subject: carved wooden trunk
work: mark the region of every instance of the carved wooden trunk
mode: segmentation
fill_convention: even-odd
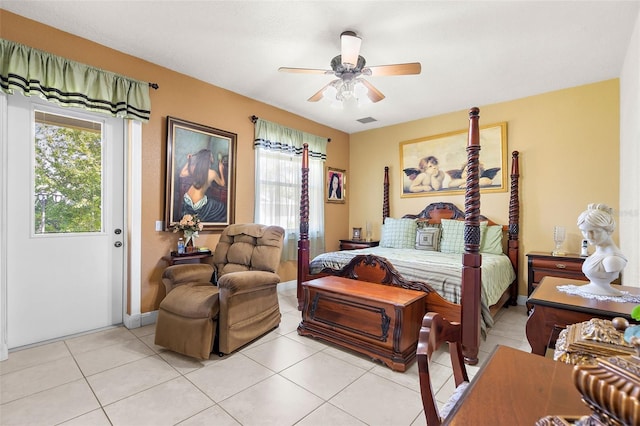
[[[365,282],[334,276],[327,276],[302,283],[304,298],[302,320],[298,328],[298,334],[319,338],[356,351],[381,361],[395,371],[405,371],[409,363],[415,359],[418,337],[422,319],[425,313],[425,292]]]

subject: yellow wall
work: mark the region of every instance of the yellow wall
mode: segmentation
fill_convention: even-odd
[[[619,79],[601,82],[492,105],[471,105],[480,107],[480,126],[507,121],[509,153],[514,150],[520,151],[520,261],[519,294],[526,294],[526,253],[530,251],[551,251],[554,246],[552,232],[554,225],[564,225],[567,230],[566,250],[579,254],[581,235],[575,224],[578,216],[590,202],[603,202],[617,210],[619,206]],[[466,110],[350,135],[349,193],[351,206],[349,219],[350,227],[364,226],[367,220],[372,223],[374,237],[380,236],[382,201],[382,179],[384,166],[390,166],[390,189],[391,217],[398,217],[407,213],[418,213],[429,203],[437,201],[450,201],[463,208],[463,195],[401,198],[400,142],[468,128],[468,111]],[[481,214],[501,223],[508,223],[509,193],[484,193],[481,198]],[[613,239],[618,240],[617,231]]]
[[[151,90],[152,115],[150,121],[142,126],[142,154],[144,161],[142,172],[142,215],[141,312],[154,311],[164,296],[164,287],[159,279],[166,264],[160,259],[175,247],[178,235],[168,232],[155,232],[154,225],[156,220],[164,220],[166,143],[166,117],[171,116],[236,133],[238,137],[237,155],[235,223],[252,222],[254,217],[254,162],[253,139],[254,127],[249,118],[253,115],[310,133],[331,138],[328,148],[328,162],[332,167],[347,169],[349,156],[347,134],[316,123],[287,112],[167,69],[5,11],[0,10],[0,37],[139,80],[159,83],[159,90]],[[348,234],[347,212],[349,204],[327,205],[326,218],[331,225],[326,232],[329,249],[338,249],[337,241]],[[198,245],[215,247],[220,235],[215,233],[203,233],[198,240]],[[296,279],[296,264],[282,265],[279,271],[283,280]]]

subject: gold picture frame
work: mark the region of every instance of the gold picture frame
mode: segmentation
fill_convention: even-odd
[[[466,174],[468,130],[462,130],[406,141],[400,143],[401,183],[401,198],[465,193]],[[481,192],[505,192],[507,188],[507,122],[501,122],[480,127],[480,164],[480,184]]]
[[[235,208],[236,156],[237,134],[169,116],[167,120],[167,149],[165,211],[165,226],[168,231],[181,220],[184,214],[199,214],[206,231],[221,231],[227,226],[235,222]],[[203,174],[207,181],[203,184],[197,184],[197,178]],[[192,199],[197,196],[203,189],[207,192],[198,200]],[[203,167],[205,168],[201,174],[197,171]],[[193,206],[190,202],[201,201]],[[206,195],[206,204],[202,201]]]
[[[326,172],[326,179],[325,183],[326,195],[326,203],[345,203],[346,199],[346,172],[345,170],[327,167]]]

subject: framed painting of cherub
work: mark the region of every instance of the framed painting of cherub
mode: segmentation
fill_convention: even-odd
[[[167,117],[167,143],[165,227],[169,231],[185,214],[198,215],[203,225],[203,230],[221,230],[235,221],[235,167],[237,134],[171,117]]]
[[[467,173],[466,169],[467,159],[466,149],[468,138],[468,130],[461,130],[448,133],[400,142],[401,183],[401,197],[414,197],[461,193],[465,192]],[[507,140],[507,126],[505,122],[480,127],[480,161],[479,180],[481,192],[506,192]]]

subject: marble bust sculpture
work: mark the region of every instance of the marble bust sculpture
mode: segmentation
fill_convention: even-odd
[[[620,291],[612,287],[610,283],[616,279],[627,264],[627,260],[613,241],[611,237],[616,225],[611,208],[604,204],[593,203],[588,205],[587,209],[578,216],[577,224],[583,236],[590,244],[595,246],[595,252],[586,258],[582,267],[582,273],[590,280],[589,284],[580,287],[581,291],[592,294],[603,295],[622,295]]]

